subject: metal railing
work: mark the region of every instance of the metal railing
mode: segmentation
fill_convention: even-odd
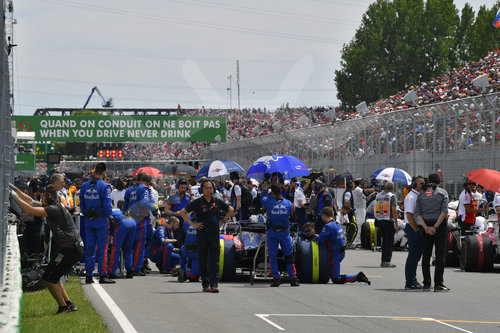
[[[331,176],[348,170],[356,176],[367,177],[379,168],[391,166],[402,168],[413,175],[427,175],[436,169],[436,163],[443,172],[445,186],[451,194],[458,195],[465,173],[480,168],[496,169],[500,167],[500,93],[491,94],[401,110],[350,120],[277,134],[230,142],[202,149],[203,157],[207,159],[230,159],[247,168],[260,156],[274,154],[284,154],[296,156],[310,168],[321,171]]]
[[[14,144],[11,129],[11,90],[9,66],[9,55],[11,51],[11,46],[6,37],[6,6],[11,17],[12,11],[12,2],[3,3],[0,18],[0,62],[0,131],[1,135],[0,146],[1,153],[0,168],[0,214],[1,218],[0,227],[0,299],[0,331],[11,332],[19,331],[20,323],[20,314],[22,294],[19,249],[16,225],[8,223],[9,203],[9,188],[8,183],[13,180],[14,158],[13,148]]]

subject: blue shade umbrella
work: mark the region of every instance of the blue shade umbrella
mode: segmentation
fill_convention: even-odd
[[[247,173],[247,178],[265,179],[265,173],[270,173],[279,172],[283,174],[284,178],[289,179],[295,177],[307,176],[310,173],[308,168],[296,157],[287,155],[273,155],[269,156],[263,156],[256,160],[249,169]]]
[[[241,166],[234,162],[229,160],[215,160],[201,167],[198,173],[194,179],[198,179],[202,177],[206,177],[211,178],[230,174],[232,172],[240,172],[245,170]]]
[[[412,177],[405,171],[397,168],[391,168],[393,167],[389,168],[382,168],[373,173],[370,177],[371,178],[401,183],[408,185],[411,185],[412,181]]]

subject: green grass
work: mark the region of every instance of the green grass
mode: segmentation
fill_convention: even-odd
[[[74,312],[55,315],[58,305],[52,297],[47,289],[34,292],[23,292],[23,298],[21,328],[21,332],[41,332],[45,333],[58,332],[107,332],[107,328],[99,314],[95,310],[85,296],[79,278],[75,276],[70,276],[65,284],[65,288],[71,300],[78,307],[78,311]]]

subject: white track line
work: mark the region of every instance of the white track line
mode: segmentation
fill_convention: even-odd
[[[469,331],[452,325],[445,322],[444,322],[437,320],[433,319],[433,321],[450,327],[467,333],[474,333],[471,331]]]
[[[269,315],[263,314],[254,314],[258,317],[265,321],[271,325],[275,327],[279,330],[280,330],[284,331],[285,329],[280,326],[276,324],[270,320],[268,318]]]
[[[346,318],[357,318],[390,319],[420,319],[426,321],[439,323],[464,332],[469,333],[474,333],[472,332],[452,325],[432,318],[413,317],[385,316],[374,316],[352,315],[336,315],[314,314],[254,314],[258,317],[280,330],[286,330],[269,319],[270,316],[274,316],[279,317],[279,316],[286,317],[323,317]]]
[[[111,312],[125,333],[137,333],[136,329],[133,326],[125,315],[109,295],[99,284],[94,283],[93,286],[97,293]]]

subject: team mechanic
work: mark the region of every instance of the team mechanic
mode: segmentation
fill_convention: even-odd
[[[199,261],[197,241],[196,242],[197,234],[197,229],[190,225],[186,221],[183,225],[185,237],[184,242],[181,248],[180,253],[180,265],[181,269],[179,270],[178,281],[183,283],[188,277],[189,281],[198,282],[199,278]],[[187,264],[188,260],[191,260],[191,266],[189,270],[187,268]]]
[[[159,270],[161,274],[168,274],[175,265],[179,263],[179,254],[174,252],[179,249],[174,249],[173,244],[178,241],[174,238],[174,231],[179,228],[179,220],[177,217],[171,216],[168,220],[167,224],[159,224],[154,232],[151,246],[148,250],[150,259],[154,262]]]
[[[291,286],[299,286],[298,280],[295,273],[295,269],[293,257],[293,244],[289,228],[290,221],[289,220],[293,207],[292,203],[281,196],[281,185],[274,183],[271,186],[271,191],[272,197],[268,197],[268,182],[266,181],[262,184],[261,203],[266,210],[268,218],[269,228],[267,235],[267,243],[269,251],[270,272],[273,277],[271,287],[278,287],[280,284],[280,276],[278,268],[278,245],[281,246],[282,253],[285,258],[285,262]]]
[[[85,246],[85,259],[86,281],[87,284],[94,282],[92,277],[95,263],[96,260],[98,264],[99,279],[99,283],[116,283],[107,277],[107,253],[109,238],[109,223],[108,219],[112,214],[112,209],[111,190],[109,185],[104,182],[106,171],[106,167],[105,163],[98,163],[95,168],[93,178],[83,184],[80,190],[80,208],[86,219],[85,228],[86,235]]]
[[[191,201],[192,197],[188,192],[188,184],[186,180],[180,179],[177,184],[177,191],[174,195],[169,195],[166,201],[164,211],[166,216],[177,216],[180,220],[180,225],[179,229],[174,232],[174,236],[179,242],[181,244],[183,243],[186,236],[185,233],[185,224],[182,219],[179,213],[182,209],[186,207]]]
[[[153,215],[157,215],[158,208],[151,199],[151,192],[149,188],[152,180],[151,176],[147,174],[142,174],[140,182],[137,186],[130,191],[129,206],[124,205],[124,210],[129,209],[130,215],[136,222],[136,231],[134,244],[133,267],[133,274],[143,276],[146,274],[143,267],[145,252],[145,241],[147,233],[147,223],[150,218],[149,213],[153,211]],[[125,196],[127,200],[127,192]]]
[[[34,216],[45,217],[48,225],[54,236],[57,249],[46,268],[42,278],[54,299],[55,299],[59,306],[57,313],[70,312],[77,311],[77,307],[70,300],[60,279],[65,274],[79,261],[83,254],[83,243],[78,231],[69,212],[61,205],[59,197],[55,188],[50,184],[45,190],[41,189],[41,203],[34,200],[11,184],[8,185],[12,188],[11,195],[24,212]]]
[[[332,208],[328,207],[324,207],[321,212],[322,219],[325,224],[320,234],[312,239],[318,243],[327,243],[329,246],[330,272],[331,279],[334,284],[344,284],[347,282],[364,282],[370,285],[371,283],[364,273],[360,272],[355,275],[340,275],[340,264],[345,256],[345,248],[346,250],[342,225],[338,222],[334,220],[334,212]]]
[[[120,254],[120,250],[122,250],[126,273],[126,278],[133,278],[132,259],[133,258],[132,253],[135,236],[136,223],[128,214],[124,215],[121,210],[123,206],[123,200],[119,200],[117,204],[118,209],[113,209],[111,223],[113,232],[112,233],[113,246],[112,247],[108,270],[111,278],[118,278],[122,276],[116,276],[116,270],[118,266]]]
[[[202,283],[203,292],[207,292],[218,293],[220,247],[219,230],[224,220],[228,220],[232,216],[234,209],[222,200],[214,196],[214,185],[210,180],[204,179],[201,184],[203,196],[193,201],[180,211],[180,215],[182,219],[197,230],[197,238],[200,272]],[[189,212],[194,212],[198,222],[193,223],[188,216]],[[220,210],[227,211],[223,219],[220,218]]]

